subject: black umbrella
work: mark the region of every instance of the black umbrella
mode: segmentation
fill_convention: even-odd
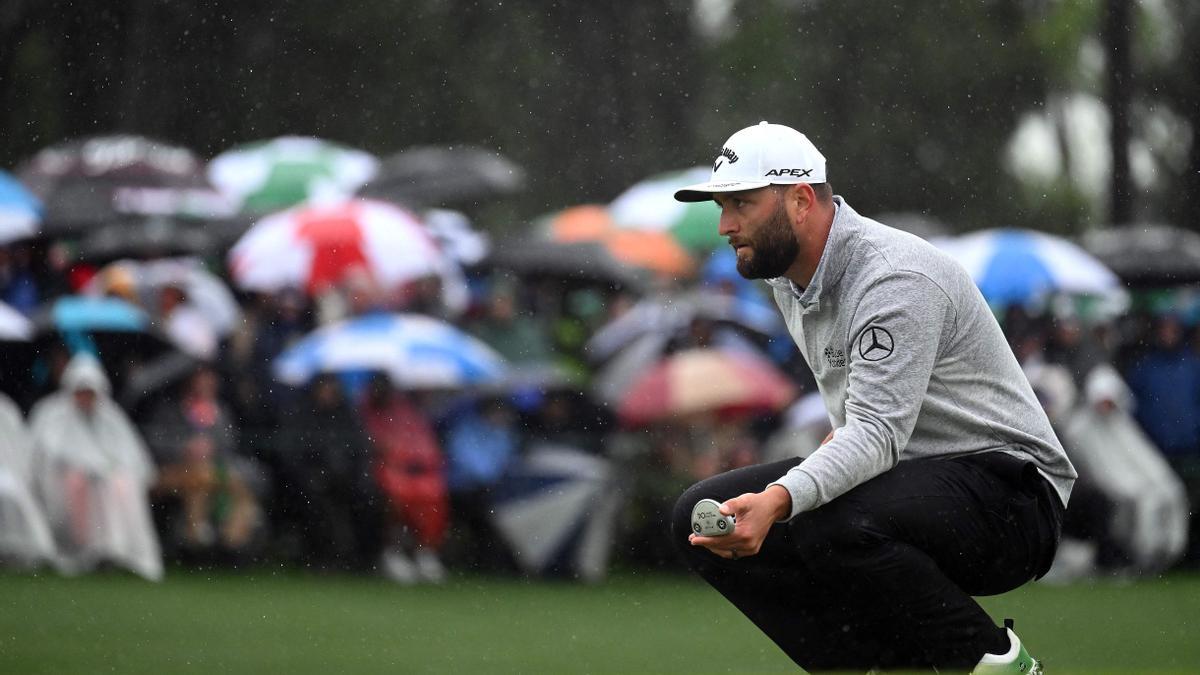
[[[1079,239],[1082,247],[1103,262],[1119,277],[1128,284],[1140,286],[1169,286],[1200,282],[1200,234],[1169,225],[1155,224],[1133,224],[1089,231]]]
[[[42,230],[47,236],[77,234],[97,225],[125,219],[132,215],[167,214],[188,214],[204,217],[227,210],[223,199],[206,181],[201,160],[188,149],[139,136],[116,135],[89,137],[61,143],[42,149],[18,169],[19,178],[44,202],[45,214]]]
[[[499,153],[475,146],[416,146],[386,157],[374,179],[359,190],[358,194],[364,197],[382,199],[423,207],[458,205],[487,200],[514,193],[524,187],[525,173],[521,167]]]
[[[89,231],[80,242],[79,255],[81,259],[96,263],[108,262],[123,258],[148,259],[175,256],[203,255],[216,249],[219,240],[199,225],[190,225],[169,217],[157,216],[107,224]]]
[[[619,261],[601,244],[596,242],[581,242],[563,243],[539,240],[523,240],[501,241],[496,245],[488,261],[493,268],[510,270],[524,277],[545,277],[598,283],[640,291],[645,285],[645,278]]]

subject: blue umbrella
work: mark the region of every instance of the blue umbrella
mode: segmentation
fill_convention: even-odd
[[[147,314],[135,305],[117,298],[104,297],[66,296],[56,300],[38,315],[37,324],[41,330],[56,330],[63,333],[100,331],[107,332],[144,332],[150,329],[150,320]]]
[[[599,581],[606,574],[620,502],[616,496],[616,473],[610,460],[572,448],[545,444],[529,449],[494,490],[492,519],[522,570],[533,575],[562,574],[577,576],[588,581]]]
[[[317,330],[281,354],[274,363],[274,375],[282,382],[295,386],[303,384],[321,372],[347,373],[373,371],[386,371],[397,385],[408,388],[454,388],[495,383],[506,375],[507,365],[503,358],[484,343],[443,321],[417,314],[397,314],[377,313],[340,322]]]
[[[1078,246],[1066,240],[1046,233],[1016,229],[996,229],[976,232],[953,238],[937,238],[933,242],[966,268],[987,300],[995,306],[1007,306],[1042,302],[1055,294],[1093,296],[1119,304],[1127,302],[1127,295],[1117,277],[1101,262]]]
[[[6,172],[0,170],[0,245],[17,240],[32,237],[38,233],[43,211],[41,202],[17,180]]]

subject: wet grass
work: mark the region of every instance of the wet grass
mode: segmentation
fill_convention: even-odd
[[[71,580],[48,574],[0,573],[0,673],[116,672],[123,673],[316,673],[341,672],[466,673],[602,673],[795,672],[788,660],[714,592],[685,576],[624,574],[595,586],[459,576],[443,587],[399,587],[377,578],[306,575],[294,572],[206,573],[174,571],[158,586],[115,572]],[[994,616],[1017,616],[1019,632],[1052,673],[1198,673],[1200,662],[1200,575],[1177,575],[1129,584],[1101,584],[1054,587],[1035,585],[984,602]]]

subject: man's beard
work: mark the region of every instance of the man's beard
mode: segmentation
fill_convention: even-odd
[[[739,274],[748,279],[768,279],[782,276],[792,264],[799,254],[799,244],[791,228],[785,206],[781,200],[773,214],[763,223],[755,237],[746,241],[753,253],[749,259],[738,257],[736,266]]]

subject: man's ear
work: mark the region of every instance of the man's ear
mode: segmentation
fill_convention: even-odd
[[[803,183],[788,185],[784,192],[785,207],[790,218],[795,222],[802,222],[814,207],[816,202],[816,194],[810,185]]]

